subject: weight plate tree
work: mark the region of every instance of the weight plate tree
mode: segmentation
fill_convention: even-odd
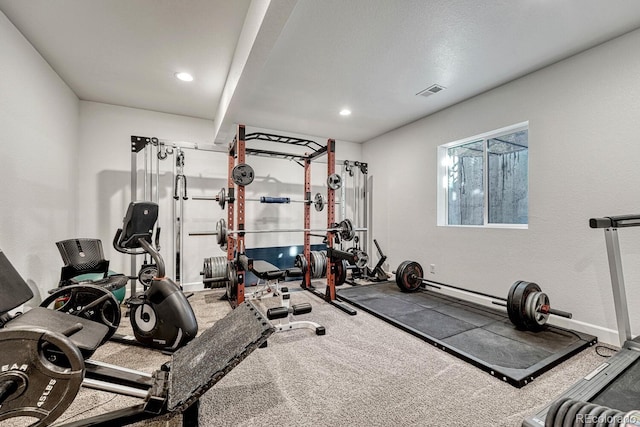
[[[414,261],[403,261],[396,271],[396,283],[402,292],[416,292],[422,285],[436,287],[446,287],[458,289],[468,292],[490,297],[494,299],[493,303],[497,305],[506,306],[509,318],[516,328],[523,330],[536,331],[542,330],[545,326],[550,314],[568,318],[572,317],[571,313],[551,308],[549,298],[536,283],[522,281],[517,281],[511,286],[506,299],[442,284],[434,285],[424,278],[424,271],[421,265]]]

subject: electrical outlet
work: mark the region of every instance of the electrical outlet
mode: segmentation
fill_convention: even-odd
[[[436,265],[434,264],[430,264],[430,273],[432,274],[436,274]]]

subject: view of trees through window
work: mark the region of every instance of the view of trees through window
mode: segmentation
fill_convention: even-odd
[[[488,134],[481,138],[457,145],[451,145],[446,148],[447,179],[446,216],[448,225],[524,224],[528,224],[528,130],[526,126],[506,133]]]

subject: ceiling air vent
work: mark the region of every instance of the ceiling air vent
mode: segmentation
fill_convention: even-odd
[[[446,88],[437,84],[435,84],[417,93],[416,95],[424,96],[426,97],[437,93],[445,89]]]

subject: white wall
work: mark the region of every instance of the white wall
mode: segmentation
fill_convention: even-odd
[[[536,281],[550,297],[553,306],[573,312],[575,322],[556,322],[599,335],[602,340],[617,343],[616,327],[603,233],[587,226],[590,217],[640,212],[639,168],[640,150],[640,56],[633,54],[640,45],[640,30],[617,39],[374,139],[364,144],[364,160],[369,162],[374,184],[374,228],[394,270],[403,259],[415,259],[428,270],[429,264],[436,264],[436,274],[428,276],[434,280],[504,297],[515,280]],[[437,145],[529,120],[529,230],[436,227]],[[640,279],[640,229],[623,229],[620,234],[630,303],[632,307],[640,300],[640,289],[636,285]],[[631,321],[639,331],[640,315],[636,309]]]
[[[76,167],[78,156],[78,100],[75,95],[4,15],[0,11],[0,52],[2,77],[0,81],[0,142],[3,158],[0,174],[2,209],[0,217],[0,247],[20,273],[31,284],[35,284],[41,293],[57,285],[62,263],[54,242],[76,233],[77,174]],[[39,303],[37,295],[32,304]]]
[[[130,200],[130,172],[131,166],[130,135],[153,137],[170,141],[186,141],[201,144],[212,144],[213,125],[211,121],[97,103],[80,101],[81,123],[79,173],[81,177],[79,191],[79,237],[94,237],[102,239],[104,248],[113,270],[129,272],[129,258],[115,251],[111,243],[117,228],[121,227],[123,215]],[[184,229],[185,234],[196,231],[214,231],[216,220],[226,216],[216,202],[191,200],[192,196],[214,196],[227,182],[227,162],[226,145],[222,145],[219,152],[185,150],[185,174],[187,178],[189,200],[185,202]],[[249,156],[246,161],[255,169],[256,179],[247,189],[246,198],[255,198],[265,195],[303,199],[304,169],[293,161]],[[303,208],[301,204],[282,205],[246,203],[246,229],[303,228]],[[162,252],[170,274],[175,272],[171,256],[173,245],[172,239],[173,197],[173,158],[160,162],[160,216]],[[183,283],[199,282],[204,257],[226,255],[219,249],[214,237],[190,237],[186,234],[183,252],[184,262]],[[246,236],[247,247],[263,247],[302,243],[302,235],[297,233],[276,235],[264,234]],[[359,160],[361,156],[360,145],[339,141],[337,145],[337,157],[341,159]],[[313,192],[322,191],[326,193],[326,161],[312,167]],[[259,131],[303,137],[325,144],[326,138],[293,135],[283,132],[247,127],[247,133]],[[322,214],[313,214],[314,226],[326,227],[326,211]],[[287,151],[288,147],[270,143],[268,149]],[[139,170],[143,167],[143,153],[137,155]]]

